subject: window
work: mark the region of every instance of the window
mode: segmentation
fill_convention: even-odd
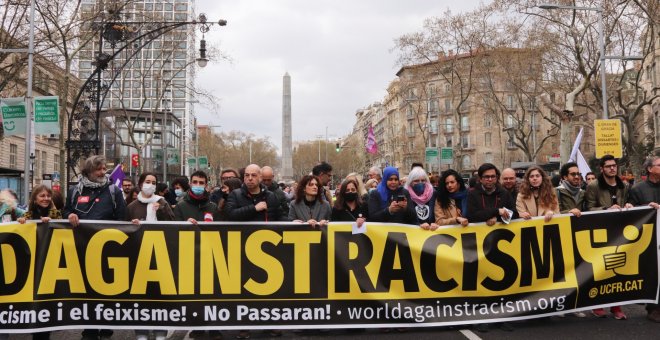
[[[484,136],[484,146],[490,147],[492,142],[492,134],[490,132],[486,132]]]
[[[488,151],[485,155],[484,161],[487,163],[493,163],[493,153],[489,152]]]
[[[430,113],[434,113],[438,111],[438,100],[436,99],[430,99],[428,103],[428,110]]]
[[[58,172],[59,172],[59,155],[55,154],[53,160],[54,161],[53,164],[54,164],[53,171]]]
[[[514,128],[515,124],[515,122],[513,116],[514,115],[509,114],[506,116],[505,127],[508,128]]]
[[[414,115],[413,109],[411,105],[408,105],[406,109],[406,114],[408,118],[412,118]]]
[[[451,85],[449,84],[445,84],[445,92],[448,93],[451,91]]]
[[[463,169],[467,169],[471,168],[471,157],[468,155],[463,155],[462,158],[462,167]]]
[[[408,121],[408,137],[414,137],[415,133],[415,128],[413,122],[414,121]]]
[[[445,121],[445,131],[449,133],[453,132],[453,123],[452,118],[446,118]]]
[[[453,137],[451,136],[446,136],[446,147],[453,147]]]
[[[489,128],[492,126],[492,115],[488,114],[487,114],[485,115],[484,116],[484,127]]]
[[[470,148],[470,138],[469,134],[464,134],[462,135],[461,136],[461,147],[464,148]]]
[[[429,96],[435,95],[436,91],[435,84],[432,83],[428,85],[428,92]]]
[[[10,144],[10,149],[9,164],[10,168],[17,168],[17,160],[18,146],[15,144]]]
[[[448,112],[452,109],[451,99],[445,99],[445,111]]]
[[[430,130],[429,128],[430,133],[435,134],[437,134],[438,128],[437,124],[437,120],[435,119],[431,119],[430,122]]]
[[[514,108],[515,110],[515,104],[513,95],[509,95],[507,96],[506,105],[507,109],[513,110]]]
[[[469,131],[469,117],[465,116],[462,116],[461,119],[461,131]]]
[[[535,98],[530,98],[528,104],[528,109],[531,110],[536,110],[536,103]]]

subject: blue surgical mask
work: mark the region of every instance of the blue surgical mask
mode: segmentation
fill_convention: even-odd
[[[175,196],[177,197],[181,197],[183,194],[183,190],[181,189],[175,189]]]
[[[416,195],[422,195],[424,192],[426,185],[427,184],[423,182],[421,183],[415,183],[412,188]]]
[[[205,189],[205,187],[203,186],[192,186],[191,189],[192,193],[198,196],[202,195],[204,193]]]

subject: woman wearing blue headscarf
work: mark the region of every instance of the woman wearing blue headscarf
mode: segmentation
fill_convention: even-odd
[[[377,222],[387,222],[408,223],[407,203],[410,198],[408,193],[399,183],[399,174],[396,168],[392,167],[386,167],[383,172],[383,176],[382,180],[378,185],[376,189],[370,192],[368,205],[369,211],[369,220]]]

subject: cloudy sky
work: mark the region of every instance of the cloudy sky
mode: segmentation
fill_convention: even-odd
[[[239,130],[270,139],[280,152],[281,138],[282,77],[287,71],[292,79],[292,132],[294,141],[312,140],[321,135],[325,138],[326,126],[330,140],[341,137],[351,132],[357,110],[382,99],[389,82],[395,78],[397,53],[394,49],[394,39],[404,34],[420,30],[425,18],[441,15],[448,7],[453,13],[477,8],[479,0],[447,1],[429,0],[245,0],[196,0],[196,10],[207,14],[210,21],[227,20],[228,25],[219,29],[216,24],[206,36],[207,43],[224,51],[233,61],[212,63],[198,73],[197,83],[220,99],[219,111],[213,111],[200,105],[196,108],[200,124],[223,125],[215,131]]]

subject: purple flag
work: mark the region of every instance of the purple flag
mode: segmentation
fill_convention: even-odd
[[[110,180],[121,189],[121,183],[126,176],[122,169],[122,165],[118,164],[111,173],[110,176]]]
[[[371,125],[369,128],[366,145],[366,151],[371,154],[376,154],[378,153],[378,149],[373,130],[373,128]]]

